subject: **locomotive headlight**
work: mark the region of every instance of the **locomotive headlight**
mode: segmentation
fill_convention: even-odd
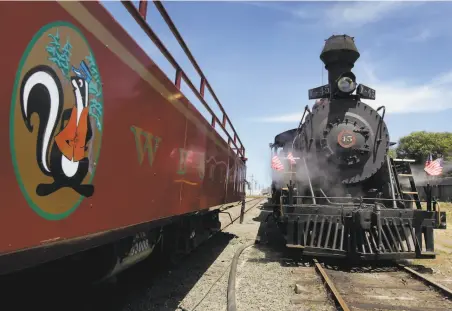
[[[345,77],[340,78],[338,82],[338,87],[341,92],[346,93],[352,93],[356,88],[356,83],[349,77],[345,76]]]

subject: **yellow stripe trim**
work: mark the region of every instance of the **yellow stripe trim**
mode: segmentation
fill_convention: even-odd
[[[194,185],[192,186],[199,184],[197,183],[184,180],[180,179],[182,180],[174,180],[174,182],[179,183],[183,183],[191,185]]]

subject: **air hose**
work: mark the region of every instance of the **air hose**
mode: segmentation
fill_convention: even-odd
[[[251,246],[256,242],[252,241],[240,247],[236,252],[233,258],[231,265],[228,282],[227,297],[227,311],[235,311],[237,310],[236,305],[235,284],[236,286],[236,276],[238,261],[241,254],[245,249]]]

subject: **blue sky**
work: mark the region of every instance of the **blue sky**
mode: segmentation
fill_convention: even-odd
[[[355,37],[355,42],[362,55],[353,69],[358,81],[376,89],[377,101],[365,101],[373,107],[385,105],[387,110],[385,117],[393,142],[413,131],[452,131],[452,30],[450,20],[452,13],[452,2],[370,2],[164,2],[165,7],[184,38],[226,110],[245,146],[248,159],[248,180],[253,175],[255,180],[268,187],[270,180],[270,157],[269,144],[276,134],[297,126],[305,104],[312,106],[313,102],[308,100],[308,89],[325,84],[327,75],[319,56],[325,40],[333,34],[347,34]],[[174,70],[130,16],[120,2],[103,2],[104,5],[170,78],[174,80]],[[195,84],[199,86],[199,79],[191,65],[154,6],[150,3],[148,9],[149,23]],[[187,86],[181,89],[196,107],[201,107]],[[212,107],[214,102],[208,97],[208,101]]]

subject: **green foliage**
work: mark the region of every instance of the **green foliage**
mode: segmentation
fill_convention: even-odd
[[[392,148],[391,147],[388,151],[388,155],[392,158],[397,158],[397,156],[396,149]]]
[[[400,139],[396,151],[398,157],[402,157],[414,159],[418,162],[421,163],[425,161],[429,153],[432,153],[433,159],[440,156],[443,156],[445,160],[452,160],[452,133],[448,132],[431,132],[421,131],[419,132],[414,132]]]

